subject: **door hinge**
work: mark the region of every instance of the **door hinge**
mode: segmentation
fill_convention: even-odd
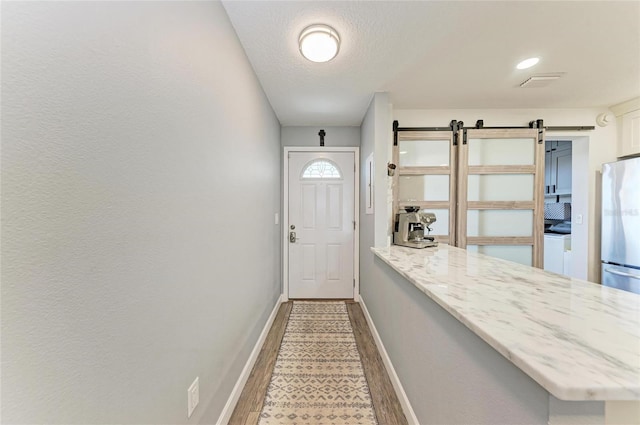
[[[355,277],[353,280],[353,286],[355,289]]]
[[[354,174],[356,171],[356,164],[354,161]]]
[[[355,231],[356,229],[356,222],[354,219],[353,223],[353,227]]]

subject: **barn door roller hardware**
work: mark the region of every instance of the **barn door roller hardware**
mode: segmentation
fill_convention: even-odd
[[[537,128],[538,130],[538,143],[540,144],[544,143],[544,131],[543,120],[539,119],[535,121],[531,121],[529,124],[530,128]]]
[[[458,144],[459,131],[462,130],[463,144],[467,144],[467,130],[472,129],[538,129],[538,143],[544,143],[544,131],[590,131],[595,129],[595,126],[544,126],[544,121],[541,119],[530,121],[528,126],[503,126],[485,127],[483,118],[476,121],[475,127],[464,127],[464,121],[451,120],[449,127],[400,127],[397,120],[393,121],[394,141],[394,146],[398,146],[398,131],[451,131],[454,133],[453,144],[456,145]]]
[[[548,127],[544,127],[545,131],[590,131],[595,129],[595,126],[546,126]]]
[[[393,120],[393,130],[394,134],[393,145],[396,146],[398,145],[398,132],[403,131],[452,131],[457,132],[458,128],[458,123],[463,124],[455,120],[451,120],[449,127],[399,127],[399,123],[398,120]],[[454,144],[456,144],[456,140],[454,137]]]
[[[396,146],[398,145],[398,133],[399,125],[398,120],[394,120],[393,123],[393,128],[394,136],[393,145]]]
[[[454,146],[458,145],[458,141],[459,135],[458,130],[465,124],[461,121],[453,120],[450,123],[450,128],[453,133],[453,144]]]
[[[534,129],[538,128],[538,138],[537,140],[540,144],[544,142],[544,131],[543,120],[539,119],[532,121],[530,121],[528,126],[501,126],[485,127],[483,118],[476,121],[476,122],[474,127],[463,127],[463,144],[467,144],[467,130],[470,129]]]

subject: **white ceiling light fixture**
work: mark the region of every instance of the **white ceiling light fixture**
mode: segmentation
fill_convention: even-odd
[[[516,68],[521,70],[529,68],[535,65],[539,62],[539,58],[537,57],[533,57],[525,60],[517,64]]]
[[[340,45],[340,39],[338,33],[330,26],[322,24],[315,24],[305,28],[301,33],[299,39],[299,49],[302,55],[307,59],[314,62],[327,62],[334,58],[338,53]]]

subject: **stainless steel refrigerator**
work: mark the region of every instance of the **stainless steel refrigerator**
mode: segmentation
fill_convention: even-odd
[[[604,164],[602,171],[602,244],[601,250],[602,264],[602,284],[640,294],[640,157]]]

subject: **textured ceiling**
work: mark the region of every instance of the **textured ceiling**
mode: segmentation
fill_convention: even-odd
[[[397,1],[393,2],[375,1],[223,1],[237,34],[282,125],[360,125],[374,91],[388,91],[395,108],[441,109],[446,108],[560,108],[609,106],[640,95],[640,1]],[[297,39],[302,28],[315,23],[327,23],[338,31],[342,40],[340,53],[334,60],[323,64],[308,62],[298,52]],[[519,84],[533,74],[563,72],[564,77],[545,88],[519,89]],[[515,70],[515,63],[530,56],[538,56],[542,59],[538,65],[527,70]]]

